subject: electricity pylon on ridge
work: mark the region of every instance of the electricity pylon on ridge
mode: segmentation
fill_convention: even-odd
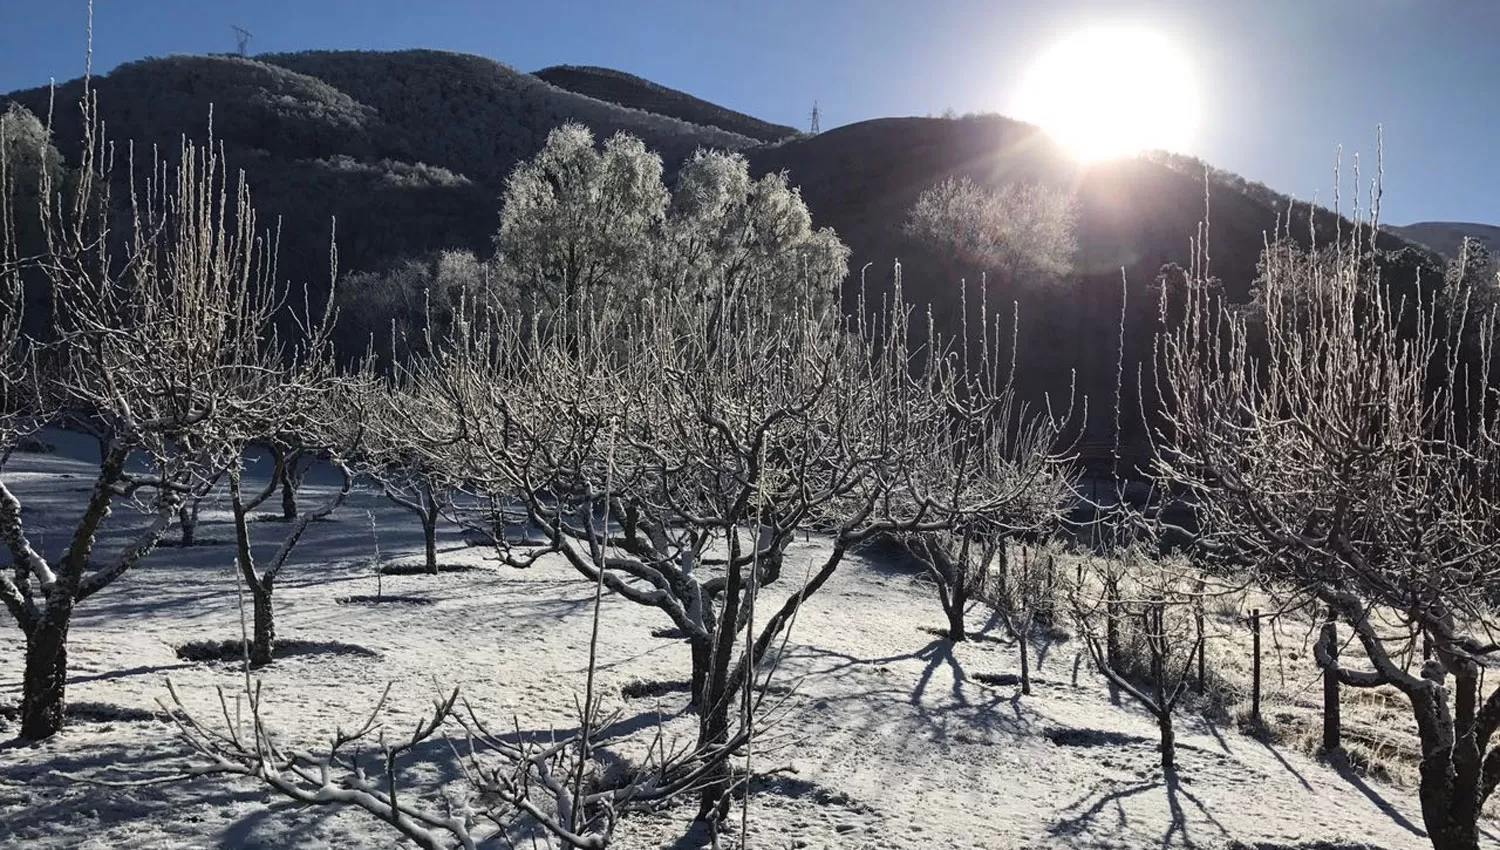
[[[243,57],[247,56],[248,43],[254,35],[250,31],[237,25],[232,25],[232,29],[234,33],[236,41],[236,51],[238,56]]]

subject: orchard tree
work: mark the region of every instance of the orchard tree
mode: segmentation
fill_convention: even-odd
[[[1202,579],[1188,564],[1180,559],[1157,560],[1145,557],[1139,550],[1127,546],[1108,555],[1103,565],[1090,558],[1080,565],[1078,582],[1068,590],[1075,618],[1094,666],[1113,686],[1128,695],[1149,712],[1158,724],[1160,765],[1170,779],[1177,768],[1174,717],[1190,683],[1194,666],[1203,651],[1204,638],[1197,626],[1196,608],[1201,603]],[[1132,625],[1135,642],[1129,651],[1118,645],[1120,625]],[[1101,643],[1097,627],[1100,620],[1106,620],[1107,638],[1117,643]],[[1102,590],[1099,596],[1092,595],[1091,590]]]
[[[965,613],[974,600],[987,597],[1004,611],[1012,605],[1007,547],[1016,536],[1049,532],[1061,518],[1068,489],[1068,427],[1074,414],[1071,391],[1065,404],[1038,409],[1018,401],[1014,389],[1016,363],[1000,356],[1003,323],[991,316],[982,298],[975,322],[964,316],[964,331],[977,330],[978,343],[963,346],[964,359],[953,361],[952,386],[944,391],[951,418],[929,453],[928,474],[961,484],[971,498],[983,492],[990,507],[945,531],[901,536],[897,542],[922,565],[934,584],[947,621],[947,637],[954,642],[966,640]],[[1015,351],[1018,316],[1012,316],[1009,350]]]
[[[1317,661],[1348,687],[1395,687],[1409,702],[1421,744],[1420,797],[1426,829],[1436,850],[1473,850],[1480,846],[1478,817],[1500,781],[1500,750],[1491,746],[1500,718],[1500,688],[1483,693],[1480,682],[1497,649],[1492,605],[1500,595],[1500,524],[1500,420],[1492,365],[1498,318],[1492,311],[1445,311],[1441,279],[1419,280],[1415,291],[1400,290],[1380,274],[1376,215],[1347,227],[1337,242],[1297,251],[1272,243],[1263,259],[1258,310],[1242,310],[1208,287],[1200,257],[1176,314],[1160,336],[1157,380],[1165,421],[1156,435],[1163,481],[1199,499],[1203,550],[1260,569],[1266,584],[1326,610],[1350,626],[1359,650],[1335,656],[1321,647]],[[1425,635],[1434,657],[1417,672],[1401,661]]]
[[[423,539],[424,564],[427,574],[436,575],[441,571],[437,556],[437,529],[450,488],[443,472],[422,449],[420,436],[402,432],[403,424],[420,414],[406,407],[415,402],[410,395],[399,389],[387,393],[379,406],[388,418],[372,421],[366,450],[360,454],[359,469],[375,480],[386,498],[414,516],[420,525]]]
[[[849,551],[875,535],[945,531],[1015,500],[1015,481],[986,478],[976,464],[932,464],[934,453],[953,458],[977,421],[1005,408],[1009,395],[969,386],[961,398],[957,358],[935,356],[913,371],[904,306],[897,301],[883,328],[846,326],[831,309],[813,313],[807,304],[783,316],[764,303],[772,289],[754,286],[726,306],[741,320],[731,335],[714,334],[709,323],[723,301],[679,298],[659,302],[653,314],[577,310],[579,328],[532,329],[525,340],[484,336],[460,344],[410,376],[414,394],[432,400],[414,409],[457,413],[458,422],[410,421],[409,431],[429,434],[435,462],[452,463],[452,476],[516,500],[542,535],[542,544],[503,548],[507,562],[520,567],[554,554],[607,590],[660,611],[687,637],[692,654],[692,701],[700,716],[699,747],[713,747],[728,736],[735,696],[755,684],[756,670],[803,602],[830,578]],[[785,587],[784,555],[796,532],[827,528],[833,547],[804,577]],[[719,776],[702,796],[701,815],[714,817],[724,799],[728,776]],[[776,601],[767,608],[760,598],[773,587]]]
[[[303,337],[252,376],[262,389],[258,406],[230,422],[215,435],[225,456],[230,458],[226,471],[236,546],[236,565],[252,600],[252,641],[246,649],[249,665],[258,667],[272,662],[276,640],[273,598],[275,584],[310,524],[324,519],[346,502],[354,481],[348,459],[360,451],[373,392],[370,374],[340,375],[335,372],[331,339],[332,295],[320,320],[303,325]],[[307,478],[304,471],[291,484],[287,463],[300,457],[325,458],[340,476],[341,484],[326,501],[287,519],[291,520],[270,559],[258,564],[252,539],[251,513],[276,491],[300,488]],[[258,494],[246,494],[242,483],[247,451],[256,444],[276,446],[268,482]]]
[[[24,264],[45,279],[52,293],[54,336],[36,354],[47,378],[35,388],[61,411],[63,422],[97,436],[102,450],[99,469],[72,536],[61,555],[52,559],[31,544],[18,495],[0,478],[0,537],[10,552],[14,570],[0,577],[0,598],[27,639],[20,733],[26,739],[48,738],[61,728],[64,717],[68,635],[75,607],[114,582],[153,549],[175,517],[180,501],[201,494],[232,459],[216,449],[218,434],[265,403],[265,389],[255,376],[277,367],[278,347],[268,330],[272,312],[286,299],[270,275],[272,245],[258,235],[244,180],[232,181],[212,144],[201,149],[185,142],[175,163],[153,162],[143,183],[134,181],[122,218],[110,195],[116,150],[103,139],[90,87],[85,86],[81,167],[63,197],[36,208],[46,251]],[[100,552],[96,544],[107,520],[123,505],[133,505],[147,516],[145,527],[116,553]],[[54,187],[44,181],[43,197],[52,197]]]

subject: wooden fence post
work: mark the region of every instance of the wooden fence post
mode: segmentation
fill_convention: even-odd
[[[1200,577],[1197,584],[1196,601],[1194,613],[1195,617],[1196,637],[1198,646],[1197,673],[1199,694],[1206,693],[1206,643],[1204,605],[1203,595],[1205,586],[1204,580]]]
[[[1261,657],[1261,612],[1258,608],[1252,610],[1250,618],[1253,640],[1252,706],[1251,711],[1252,721],[1257,725],[1262,723],[1261,710],[1261,680],[1262,676]]]

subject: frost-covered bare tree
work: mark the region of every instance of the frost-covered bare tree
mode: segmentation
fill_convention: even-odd
[[[1031,669],[1032,637],[1039,624],[1052,625],[1059,597],[1067,591],[1057,583],[1056,555],[1045,546],[1027,547],[1023,545],[1019,550],[1020,563],[996,578],[991,592],[1008,633],[1015,640],[1020,670],[1020,694],[1032,694]]]
[[[982,598],[993,583],[993,576],[998,572],[998,561],[1005,536],[962,530],[941,535],[933,532],[907,535],[899,538],[901,549],[920,564],[935,587],[947,622],[946,633],[948,640],[955,642],[967,640],[966,615],[971,603]]]
[[[945,252],[958,262],[999,273],[1011,282],[1044,281],[1070,274],[1076,245],[1075,229],[1078,215],[1075,202],[1068,192],[1042,184],[1018,182],[995,188],[984,187],[967,178],[949,178],[923,191],[907,215],[905,232]]]
[[[450,428],[413,428],[411,424],[443,413],[422,408],[433,400],[417,397],[406,388],[388,385],[372,405],[377,414],[370,417],[363,447],[357,458],[357,470],[376,482],[387,499],[415,516],[420,524],[424,543],[424,564],[428,574],[437,575],[440,568],[437,556],[437,530],[445,504],[452,489],[443,467],[434,460],[434,456],[443,452],[456,433]],[[433,434],[449,435],[436,444],[430,440]]]
[[[481,335],[413,374],[414,393],[433,400],[419,409],[459,412],[460,424],[412,423],[412,431],[459,432],[453,477],[519,501],[546,543],[503,550],[509,563],[523,567],[546,555],[559,555],[587,578],[628,599],[663,611],[691,646],[693,702],[700,714],[700,747],[713,747],[729,733],[733,697],[754,682],[756,668],[805,600],[830,578],[848,551],[877,534],[943,531],[991,513],[1015,498],[1016,482],[985,478],[970,463],[932,464],[933,453],[956,458],[974,435],[972,424],[1006,405],[1005,394],[965,385],[957,357],[929,356],[913,367],[904,305],[897,304],[883,327],[845,327],[832,311],[813,312],[806,302],[786,315],[767,306],[771,288],[752,285],[733,299],[676,298],[658,303],[654,313],[576,310],[581,327],[543,330],[536,323],[520,342]],[[828,530],[832,549],[786,588],[785,554],[795,532],[815,527]],[[721,802],[726,779],[705,790],[702,813],[709,817]],[[733,333],[714,332],[715,316],[735,316]],[[778,603],[758,602],[774,586]]]
[[[991,505],[984,515],[975,514],[947,531],[899,536],[898,541],[923,567],[935,586],[947,621],[947,636],[952,641],[966,640],[965,615],[972,601],[989,596],[1003,608],[1008,606],[1007,548],[1011,539],[1020,534],[1045,532],[1060,519],[1067,490],[1068,426],[1073,414],[1071,392],[1057,409],[1041,409],[1020,402],[1013,391],[1016,363],[1000,355],[1001,332],[1007,323],[996,321],[981,298],[976,321],[970,321],[965,299],[963,328],[967,334],[972,327],[979,344],[960,347],[963,356],[949,392],[950,428],[940,432],[929,454],[929,471],[968,489],[968,498]],[[1010,352],[1020,323],[1012,315]]]
[[[1479,846],[1477,817],[1500,781],[1500,750],[1490,746],[1500,719],[1500,688],[1484,694],[1480,685],[1497,649],[1492,606],[1499,592],[1500,422],[1493,365],[1497,324],[1492,312],[1443,309],[1442,280],[1427,280],[1410,289],[1382,277],[1375,242],[1378,199],[1374,211],[1330,243],[1300,252],[1271,245],[1262,263],[1260,311],[1243,311],[1202,285],[1188,286],[1185,306],[1161,335],[1158,379],[1166,420],[1158,438],[1162,475],[1201,498],[1204,550],[1259,568],[1269,586],[1319,604],[1349,625],[1361,652],[1317,656],[1348,687],[1392,686],[1408,699],[1421,742],[1420,797],[1428,834],[1438,850],[1473,850]],[[1435,657],[1417,673],[1397,659],[1423,634],[1431,643]],[[1200,284],[1207,276],[1200,257],[1191,280]]]
[[[1102,576],[1093,573],[1099,562],[1087,560],[1076,587],[1069,588],[1075,619],[1096,668],[1114,686],[1145,708],[1158,723],[1160,764],[1168,774],[1176,769],[1174,716],[1188,687],[1196,661],[1203,648],[1203,638],[1197,629],[1194,614],[1202,585],[1200,577],[1181,559],[1153,560],[1134,548],[1124,548],[1109,557],[1119,562],[1120,569],[1114,571],[1113,564],[1101,568]],[[1106,617],[1114,628],[1131,624],[1136,641],[1130,650],[1117,649],[1113,656],[1099,638],[1098,623]]]
[[[260,406],[233,422],[216,436],[231,459],[226,471],[235,535],[237,568],[252,600],[253,628],[250,644],[245,649],[249,664],[258,667],[272,662],[275,642],[273,595],[276,582],[310,524],[325,518],[342,505],[351,491],[354,476],[348,460],[360,451],[374,393],[370,374],[340,375],[334,372],[331,338],[332,308],[325,310],[320,321],[305,325],[293,351],[255,375],[265,388]],[[289,455],[323,456],[341,477],[341,486],[323,502],[300,513],[285,530],[280,543],[268,561],[257,563],[250,514],[276,490],[288,488],[287,459]],[[274,455],[273,468],[264,488],[257,495],[243,490],[244,459],[250,446],[269,443],[283,449]]]
[[[111,193],[117,157],[132,158],[103,139],[91,91],[82,100],[84,136],[79,171],[63,192],[45,176],[37,215],[46,250],[25,265],[46,280],[53,298],[53,339],[37,351],[48,378],[38,386],[60,410],[64,423],[96,435],[102,448],[99,471],[70,541],[59,557],[49,559],[28,537],[18,496],[0,479],[0,535],[10,552],[14,569],[0,578],[0,597],[26,637],[26,660],[21,712],[21,737],[38,740],[55,734],[63,723],[69,627],[75,607],[125,574],[157,545],[182,499],[201,493],[229,460],[214,448],[213,434],[265,403],[256,373],[275,366],[279,351],[263,334],[282,299],[270,272],[272,243],[258,235],[244,180],[232,181],[215,149],[184,144],[174,162],[154,159],[138,172],[130,161],[123,216]],[[127,503],[146,514],[145,527],[116,553],[101,552],[96,544],[108,518]]]

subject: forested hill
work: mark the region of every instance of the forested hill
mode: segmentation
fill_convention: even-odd
[[[1479,240],[1493,253],[1500,252],[1500,226],[1463,222],[1429,221],[1402,226],[1394,226],[1389,229],[1406,239],[1427,246],[1448,258],[1457,258],[1465,237]]]
[[[695,124],[714,127],[747,136],[762,142],[772,142],[798,135],[798,129],[789,126],[773,124],[629,74],[600,67],[563,65],[550,67],[535,72],[535,76],[556,86],[608,102],[678,118]]]
[[[1056,151],[1035,127],[996,116],[960,119],[888,118],[806,136],[619,72],[561,66],[530,75],[483,57],[426,50],[397,52],[308,52],[254,57],[179,56],[130,62],[95,82],[111,138],[173,149],[179,136],[206,137],[210,120],[233,165],[246,170],[263,221],[281,220],[281,274],[315,289],[327,286],[330,220],[336,218],[342,271],[379,271],[452,247],[488,254],[506,176],[563,122],[581,121],[602,137],[621,130],[638,136],[672,167],[699,146],[744,151],[756,173],[785,170],[800,187],[818,225],[832,225],[853,250],[851,293],[866,262],[871,286],[888,285],[894,260],[901,259],[908,297],[933,304],[938,323],[952,326],[961,279],[978,280],[981,270],[944,263],[900,232],[907,210],[922,190],[949,176],[966,176],[989,186],[1037,180],[1071,188],[1079,203],[1077,274],[1061,283],[1040,288],[1021,282],[993,282],[988,301],[1020,309],[1022,381],[1030,395],[1065,393],[1071,384],[1098,402],[1113,395],[1123,308],[1126,371],[1146,359],[1156,308],[1151,286],[1164,263],[1188,263],[1189,241],[1203,215],[1206,179],[1213,219],[1209,246],[1215,272],[1235,299],[1248,294],[1265,234],[1288,209],[1285,196],[1183,157],[1157,155],[1080,168]],[[59,86],[53,111],[64,157],[74,157],[66,142],[77,139],[80,80]],[[1404,253],[1406,268],[1439,268],[1437,255],[1386,232],[1383,246]],[[49,91],[38,89],[6,95],[40,116],[48,112]],[[1331,233],[1333,214],[1299,207],[1292,234],[1305,234],[1307,214]]]

